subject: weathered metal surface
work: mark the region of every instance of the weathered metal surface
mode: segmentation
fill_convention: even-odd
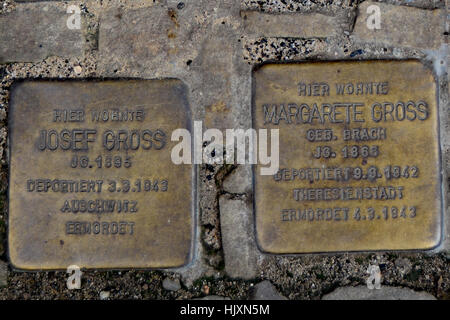
[[[435,79],[429,69],[417,61],[366,61],[286,64],[267,64],[254,71],[253,114],[255,128],[279,129],[280,141],[280,171],[274,176],[259,176],[259,165],[255,171],[255,213],[258,244],[263,251],[277,254],[346,251],[428,249],[439,244],[441,237],[441,194],[437,99]]]
[[[178,128],[190,128],[190,114],[185,86],[179,80],[68,81],[62,82],[36,81],[19,83],[12,88],[10,110],[10,152],[9,253],[12,264],[17,268],[29,270],[42,269],[66,269],[70,264],[86,268],[153,268],[181,266],[189,262],[193,234],[192,201],[192,165],[173,165],[170,154],[174,143],[170,139],[172,131]]]

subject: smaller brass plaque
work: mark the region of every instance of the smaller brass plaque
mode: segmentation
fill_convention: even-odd
[[[429,249],[439,245],[441,237],[442,205],[437,96],[436,82],[430,69],[416,61],[364,61],[285,64],[267,64],[254,71],[253,121],[255,129],[279,129],[280,170],[274,176],[261,176],[257,165],[255,172],[255,209],[257,240],[262,251],[279,254],[350,251]]]
[[[171,149],[177,142],[171,142],[171,132],[178,128],[191,129],[186,87],[179,80],[112,80],[108,81],[25,81],[17,84],[12,88],[9,119],[10,139],[9,229],[9,253],[11,262],[16,268],[28,270],[49,269],[65,269],[71,265],[87,268],[161,268],[182,266],[189,262],[193,236],[193,198],[192,183],[193,169],[191,165],[174,165],[171,160]]]

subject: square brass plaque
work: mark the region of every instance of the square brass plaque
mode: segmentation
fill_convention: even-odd
[[[64,269],[71,265],[87,268],[156,268],[181,266],[189,263],[193,234],[193,188],[192,183],[193,169],[191,165],[174,165],[171,160],[171,149],[177,142],[171,142],[171,132],[178,128],[192,128],[186,88],[179,80],[115,80],[111,81],[34,81],[17,83],[12,89],[9,120],[10,136],[10,156],[9,251],[11,262],[16,268],[28,270],[45,269]]]
[[[284,64],[266,64],[255,70],[253,76],[253,118],[255,129],[279,129],[280,170],[272,176],[260,176],[260,166],[255,166],[255,209],[257,240],[261,251],[280,254],[345,251],[428,249],[438,245],[441,238],[441,187],[437,97],[436,83],[431,70],[417,61],[367,61]]]

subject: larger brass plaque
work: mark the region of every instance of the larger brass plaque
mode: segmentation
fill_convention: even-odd
[[[280,170],[272,176],[259,175],[259,165],[255,171],[255,209],[257,240],[262,251],[280,254],[349,251],[427,249],[437,246],[441,238],[441,187],[437,97],[435,80],[431,71],[418,61],[367,61],[363,62],[336,62],[263,65],[254,71],[253,117],[255,129],[279,129]]]
[[[35,81],[19,83],[12,88],[10,110],[10,172],[9,251],[11,263],[17,268],[29,270],[42,269],[64,269],[71,265],[87,268],[157,268],[182,266],[189,262],[193,235],[192,165],[174,165],[171,160],[171,150],[175,142],[171,142],[171,132],[178,128],[191,129],[186,87],[179,80],[171,80],[53,81]]]

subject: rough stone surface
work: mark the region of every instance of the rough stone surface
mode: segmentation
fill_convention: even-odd
[[[77,30],[72,30],[67,27],[67,20],[70,15],[66,13],[67,7],[58,4],[46,3],[29,4],[17,5],[16,9],[8,13],[0,15],[0,28],[2,31],[0,34],[0,62],[31,62],[38,61],[53,55],[66,57],[81,56],[83,51],[84,38],[81,29]]]
[[[395,266],[398,267],[402,275],[410,274],[409,273],[412,268],[412,264],[410,260],[408,258],[402,257],[400,257],[395,260]]]
[[[213,295],[209,295],[211,296],[206,296],[202,298],[192,299],[195,300],[231,300],[230,298],[221,296]]]
[[[421,253],[408,253],[381,252],[377,253],[345,253],[338,255],[305,255],[297,257],[289,256],[275,256],[265,257],[259,267],[258,273],[262,279],[270,280],[280,291],[286,297],[291,300],[306,299],[319,299],[322,295],[330,292],[339,287],[365,285],[368,277],[367,270],[370,265],[376,265],[380,267],[382,279],[381,284],[385,286],[412,288],[417,291],[425,291],[434,295],[440,299],[447,299],[450,286],[450,260],[446,258],[444,254],[433,255]],[[395,265],[395,261],[400,257],[404,257],[411,261],[412,265],[411,272],[402,275],[402,268]]]
[[[243,9],[259,10],[263,12],[281,12],[285,13],[294,12],[335,12],[336,10],[340,10],[344,8],[350,8],[356,4],[350,1],[340,1],[320,0],[310,1],[288,0],[267,0],[263,1],[257,0],[241,0]]]
[[[133,66],[137,68],[146,65],[154,65],[153,68],[173,62],[173,57],[177,50],[177,45],[178,41],[170,40],[180,36],[176,33],[178,27],[175,18],[175,13],[169,12],[167,7],[157,3],[145,9],[124,9],[120,7],[112,9],[101,14],[100,19],[99,47],[101,55],[101,59],[104,59],[104,63],[109,66],[109,71],[116,72],[120,69],[128,69]],[[154,74],[157,78],[160,75]]]
[[[278,292],[271,282],[266,280],[259,283],[255,285],[250,296],[251,301],[252,300],[288,300]]]
[[[252,188],[252,167],[249,165],[238,165],[236,169],[231,172],[225,179],[223,182],[223,188],[225,192],[232,193],[241,194],[251,192]]]
[[[256,276],[257,261],[255,240],[252,225],[252,221],[253,217],[252,213],[251,204],[245,199],[234,199],[226,195],[222,195],[219,200],[221,224],[221,229],[223,246],[225,261],[225,271],[231,277],[235,278],[250,279]]]
[[[7,264],[5,262],[1,261],[0,262],[0,287],[4,287],[7,286],[8,268]]]
[[[156,78],[165,77],[175,77],[184,81],[190,89],[190,97],[194,119],[204,121],[204,127],[222,129],[229,128],[250,127],[250,109],[241,106],[250,106],[250,98],[251,84],[249,76],[251,68],[242,60],[240,38],[242,30],[242,20],[239,14],[239,1],[190,1],[181,10],[176,7],[176,2],[169,2],[173,5],[162,2],[150,3],[145,9],[115,8],[103,11],[100,18],[99,41],[99,72],[109,76],[131,76]]]
[[[323,12],[321,11],[330,12],[334,12],[335,10],[339,10],[343,8],[351,8],[358,4],[360,1],[346,1],[339,0],[335,1],[325,0],[305,1],[299,0],[267,0],[263,1],[259,0],[242,0],[242,9],[260,10],[264,12],[308,12],[312,11]],[[409,6],[429,9],[440,8],[445,8],[445,0],[380,0],[378,1],[392,4]]]
[[[3,224],[2,220],[0,220],[0,256],[2,256],[4,254],[5,250],[4,242],[6,242],[6,230]],[[3,151],[1,150],[0,150],[1,153]]]
[[[173,280],[169,278],[165,278],[162,285],[165,290],[172,291],[177,291],[182,288],[181,287],[179,279],[175,279]]]
[[[99,297],[100,295],[100,300],[108,300],[110,296],[110,292],[108,291],[101,291]]]
[[[328,16],[320,13],[310,14],[281,14],[265,13],[257,11],[242,11],[241,16],[244,22],[244,31],[248,34],[252,36],[281,37],[322,37],[333,36],[341,32],[337,16]],[[350,27],[346,27],[347,31]]]
[[[83,40],[90,41],[82,56],[53,56],[31,63],[0,64],[0,164],[0,238],[6,239],[8,169],[7,122],[9,89],[12,82],[21,79],[55,78],[76,79],[114,77],[160,78],[173,77],[182,79],[190,89],[190,101],[194,108],[193,116],[197,120],[204,120],[204,127],[229,128],[251,126],[251,67],[263,62],[276,61],[394,59],[415,59],[441,66],[445,70],[439,78],[441,106],[448,105],[447,69],[439,57],[425,53],[427,39],[416,48],[372,41],[356,42],[345,32],[328,38],[295,38],[250,36],[245,32],[241,11],[256,10],[267,13],[306,14],[320,14],[336,17],[342,12],[348,14],[346,23],[351,23],[357,7],[367,1],[327,0],[308,1],[290,0],[184,0],[182,7],[179,0],[87,0],[81,1],[38,1],[34,10],[48,4],[66,8],[68,3],[79,4],[82,11],[82,27],[89,29]],[[258,258],[258,271],[252,280],[231,279],[225,274],[219,211],[219,199],[223,192],[233,193],[228,197],[250,202],[251,192],[244,196],[224,187],[229,168],[221,165],[201,165],[198,173],[199,203],[197,260],[185,270],[160,270],[84,271],[81,290],[68,290],[66,286],[67,274],[63,272],[47,272],[27,273],[11,271],[8,275],[8,286],[0,289],[0,299],[99,299],[99,291],[108,290],[112,299],[191,299],[212,295],[237,299],[247,299],[254,283],[269,280],[282,295],[290,299],[317,299],[338,287],[365,285],[368,264],[379,264],[384,286],[407,287],[433,294],[439,299],[450,299],[450,254],[411,252],[346,253],[323,255],[289,256],[266,256],[262,259]],[[160,12],[164,12],[162,26],[172,26],[170,30],[162,28],[151,35],[141,34],[153,29],[146,26],[136,26],[128,15],[155,18],[151,10],[152,6],[161,6]],[[384,0],[384,4],[388,3],[402,9],[424,8],[428,15],[434,8],[445,8],[445,0]],[[101,27],[101,21],[119,10],[129,24],[117,25],[119,30]],[[179,273],[185,286],[177,291],[166,291],[162,285],[164,278],[171,277]],[[19,7],[32,4],[11,0],[0,0],[0,15],[11,13]],[[149,44],[161,43],[169,52],[159,51],[154,47],[133,43],[140,39],[149,40]],[[450,163],[448,148],[450,126],[444,126],[447,139],[443,163]],[[406,257],[411,263],[411,269],[407,274],[402,263],[396,262],[399,257]],[[443,121],[450,116],[446,109],[441,113]],[[6,253],[0,251],[0,260],[7,261]],[[110,42],[114,51],[104,47]],[[89,24],[84,27],[85,18],[90,18]],[[152,49],[163,56],[150,54]],[[204,292],[206,285],[210,293]],[[450,226],[447,230],[450,239]],[[111,25],[119,22],[109,21]],[[139,51],[129,50],[136,47]]]
[[[436,298],[430,294],[426,292],[418,292],[408,288],[382,286],[381,289],[375,289],[371,290],[364,286],[359,286],[357,287],[342,287],[337,289],[331,293],[323,296],[322,300],[436,300]]]
[[[352,36],[356,42],[372,42],[394,46],[404,46],[428,49],[437,49],[444,43],[445,21],[445,10],[441,9],[430,10],[426,10],[415,8],[369,1],[364,1],[358,8],[358,14]],[[381,22],[380,29],[376,29],[372,30],[367,27],[367,21],[370,15],[367,12],[367,8],[372,5],[376,5],[380,8],[381,18]]]

